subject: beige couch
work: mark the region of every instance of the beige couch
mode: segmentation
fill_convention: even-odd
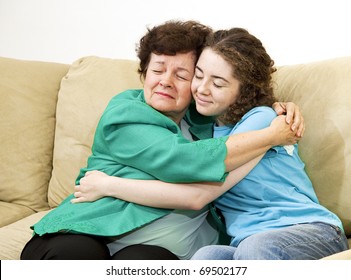
[[[26,61],[7,58],[0,58],[0,213],[0,259],[19,259],[21,250],[32,234],[29,227],[54,207],[73,190],[74,182],[80,168],[85,165],[86,159],[89,154],[95,128],[101,114],[111,97],[124,89],[142,87],[136,71],[136,61],[120,60],[95,57],[85,57],[69,65],[48,62]],[[347,236],[351,238],[351,69],[351,56],[320,62],[280,67],[275,77],[278,99],[293,101],[299,105],[303,112],[307,125],[305,136],[300,143],[301,156],[306,163],[306,169],[312,180],[321,203],[339,215],[343,222]],[[351,259],[351,250],[330,257],[332,258]]]

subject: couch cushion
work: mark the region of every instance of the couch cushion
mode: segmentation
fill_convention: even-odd
[[[334,254],[323,258],[322,260],[351,260],[351,249],[347,250],[339,253]],[[351,248],[351,241],[349,240],[350,247]]]
[[[0,228],[0,260],[18,260],[23,249],[26,243],[29,241],[33,234],[33,232],[29,227],[39,221],[39,220],[50,211],[44,211],[29,216],[23,219],[9,225]]]
[[[60,82],[68,69],[67,65],[45,62],[26,61],[7,58],[0,58],[0,159],[0,168],[1,172],[0,181],[0,201],[12,203],[25,206],[36,211],[48,209],[47,196],[48,183],[51,175],[56,103]]]
[[[129,88],[140,88],[142,85],[136,70],[138,65],[136,61],[114,59],[95,57],[85,57],[73,63],[70,68],[68,73],[62,81],[58,99],[56,119],[57,119],[55,139],[55,143],[52,178],[50,182],[48,195],[50,207],[56,207],[68,194],[72,193],[75,181],[80,169],[86,165],[86,161],[91,152],[91,147],[96,126],[102,113],[111,97]]]
[[[275,75],[276,87],[276,94],[279,100],[294,101],[301,109],[306,122],[306,132],[300,143],[300,154],[306,165],[306,170],[312,181],[320,203],[338,215],[342,221],[347,235],[351,236],[351,131],[350,127],[351,115],[351,56],[312,63],[280,67]]]
[[[26,206],[20,205],[13,203],[6,202],[0,201],[0,227],[7,225],[35,213],[34,211]]]

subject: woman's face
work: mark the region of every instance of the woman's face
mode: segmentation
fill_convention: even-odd
[[[197,111],[202,114],[208,116],[213,116],[217,117],[223,115],[228,110],[229,106],[233,104],[239,95],[240,83],[237,79],[233,77],[233,67],[219,55],[207,47],[203,51],[196,66],[195,73],[191,87],[192,91],[194,100],[195,98]]]
[[[175,56],[159,55],[152,53],[150,58],[150,62],[147,69],[144,84],[144,92],[146,103],[158,111],[170,118],[177,123],[182,119],[187,110],[192,98],[191,93],[191,83],[194,73],[194,69],[196,58],[193,52],[177,54]]]

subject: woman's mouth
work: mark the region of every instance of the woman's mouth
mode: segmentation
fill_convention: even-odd
[[[175,98],[171,95],[164,92],[160,92],[158,91],[154,93],[160,96],[172,99],[173,99]]]

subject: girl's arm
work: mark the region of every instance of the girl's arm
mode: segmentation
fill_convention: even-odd
[[[75,198],[70,202],[75,203],[93,201],[106,196],[115,197],[124,200],[152,207],[175,209],[180,209],[199,210],[231,188],[247,175],[256,165],[263,156],[263,154],[229,173],[225,181],[221,183],[211,182],[185,184],[180,184],[168,183],[156,180],[142,180],[128,179],[106,175],[105,173],[98,171],[87,172],[85,176],[80,181],[80,185],[75,186]]]

